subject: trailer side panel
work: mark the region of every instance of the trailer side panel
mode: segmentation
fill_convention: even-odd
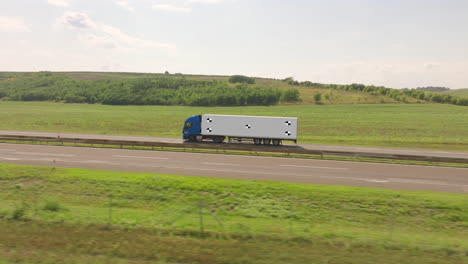
[[[291,117],[268,117],[246,116],[216,115],[204,114],[201,119],[201,134],[207,136],[223,136],[249,138],[262,138],[288,140],[297,140],[297,118]]]

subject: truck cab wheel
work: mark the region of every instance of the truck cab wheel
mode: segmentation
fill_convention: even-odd
[[[203,137],[199,135],[193,135],[189,137],[189,141],[194,142],[198,142],[203,140]]]
[[[266,145],[270,145],[271,141],[271,139],[263,139],[263,144]]]

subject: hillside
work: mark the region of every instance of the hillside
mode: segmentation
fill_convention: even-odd
[[[401,90],[375,86],[367,86],[360,84],[342,85],[314,83],[309,81],[299,82],[290,77],[283,80],[251,77],[252,83],[232,83],[231,76],[175,74],[139,73],[79,72],[44,72],[28,73],[0,72],[0,100],[7,101],[51,101],[71,103],[98,103],[112,105],[175,105],[198,106],[257,106],[261,105],[296,104],[306,105],[317,104],[321,105],[340,104],[371,104],[394,103],[447,103],[461,105],[468,105],[468,100],[453,95],[428,92],[417,90]]]
[[[391,103],[398,103],[398,101],[388,96],[382,96],[372,95],[368,93],[359,91],[334,91],[330,89],[324,88],[319,84],[312,87],[298,87],[278,79],[263,78],[255,77],[255,82],[258,86],[265,87],[276,88],[281,90],[298,89],[300,93],[300,100],[296,102],[281,102],[284,104],[295,104],[308,105],[317,103],[314,97],[317,94],[321,94],[320,104],[368,104]],[[210,75],[198,75],[182,74],[178,73],[174,74],[142,73],[110,73],[88,72],[65,72],[64,75],[70,78],[80,80],[88,80],[117,79],[122,80],[140,78],[156,78],[160,77],[173,78],[186,78],[191,80],[210,81],[217,81],[228,82],[230,76]],[[416,102],[418,100],[412,100],[412,102]]]
[[[459,97],[468,98],[468,88],[464,88],[466,89],[458,89],[454,90],[446,91],[441,92],[441,93]]]
[[[305,87],[298,82],[292,79],[286,80],[268,78],[254,77],[257,85],[263,87],[277,88],[283,91],[290,89],[298,89],[300,93],[300,100],[293,102],[281,102],[284,104],[299,104],[303,105],[318,104],[370,104],[393,103],[421,103],[421,100],[413,98],[407,98],[399,100],[386,95],[381,95],[371,94],[364,91],[342,90],[331,89],[323,84],[307,82],[307,87]],[[174,74],[150,73],[110,73],[88,72],[67,72],[63,74],[72,79],[85,80],[114,79],[151,78],[161,77],[176,78],[185,78],[193,80],[208,81],[217,81],[228,82],[230,76],[212,75],[196,75],[176,73]],[[320,94],[320,100],[316,101],[315,95]]]

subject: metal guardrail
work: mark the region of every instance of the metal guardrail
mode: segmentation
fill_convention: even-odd
[[[281,146],[283,147],[271,146],[243,145],[239,144],[187,143],[176,143],[158,142],[138,141],[97,139],[49,137],[34,136],[0,135],[0,141],[43,142],[68,143],[96,145],[129,146],[155,147],[170,148],[195,149],[206,149],[225,150],[238,151],[259,152],[293,154],[300,154],[326,156],[353,157],[358,158],[367,158],[397,160],[418,161],[446,163],[455,163],[468,164],[468,159],[463,158],[428,156],[396,154],[361,152],[339,151],[312,150],[294,146]]]

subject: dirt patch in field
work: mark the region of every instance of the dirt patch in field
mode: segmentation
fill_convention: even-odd
[[[42,180],[41,179],[33,178],[31,179],[29,179],[25,181],[21,182],[21,185],[24,187],[30,187],[38,184],[42,182]]]

